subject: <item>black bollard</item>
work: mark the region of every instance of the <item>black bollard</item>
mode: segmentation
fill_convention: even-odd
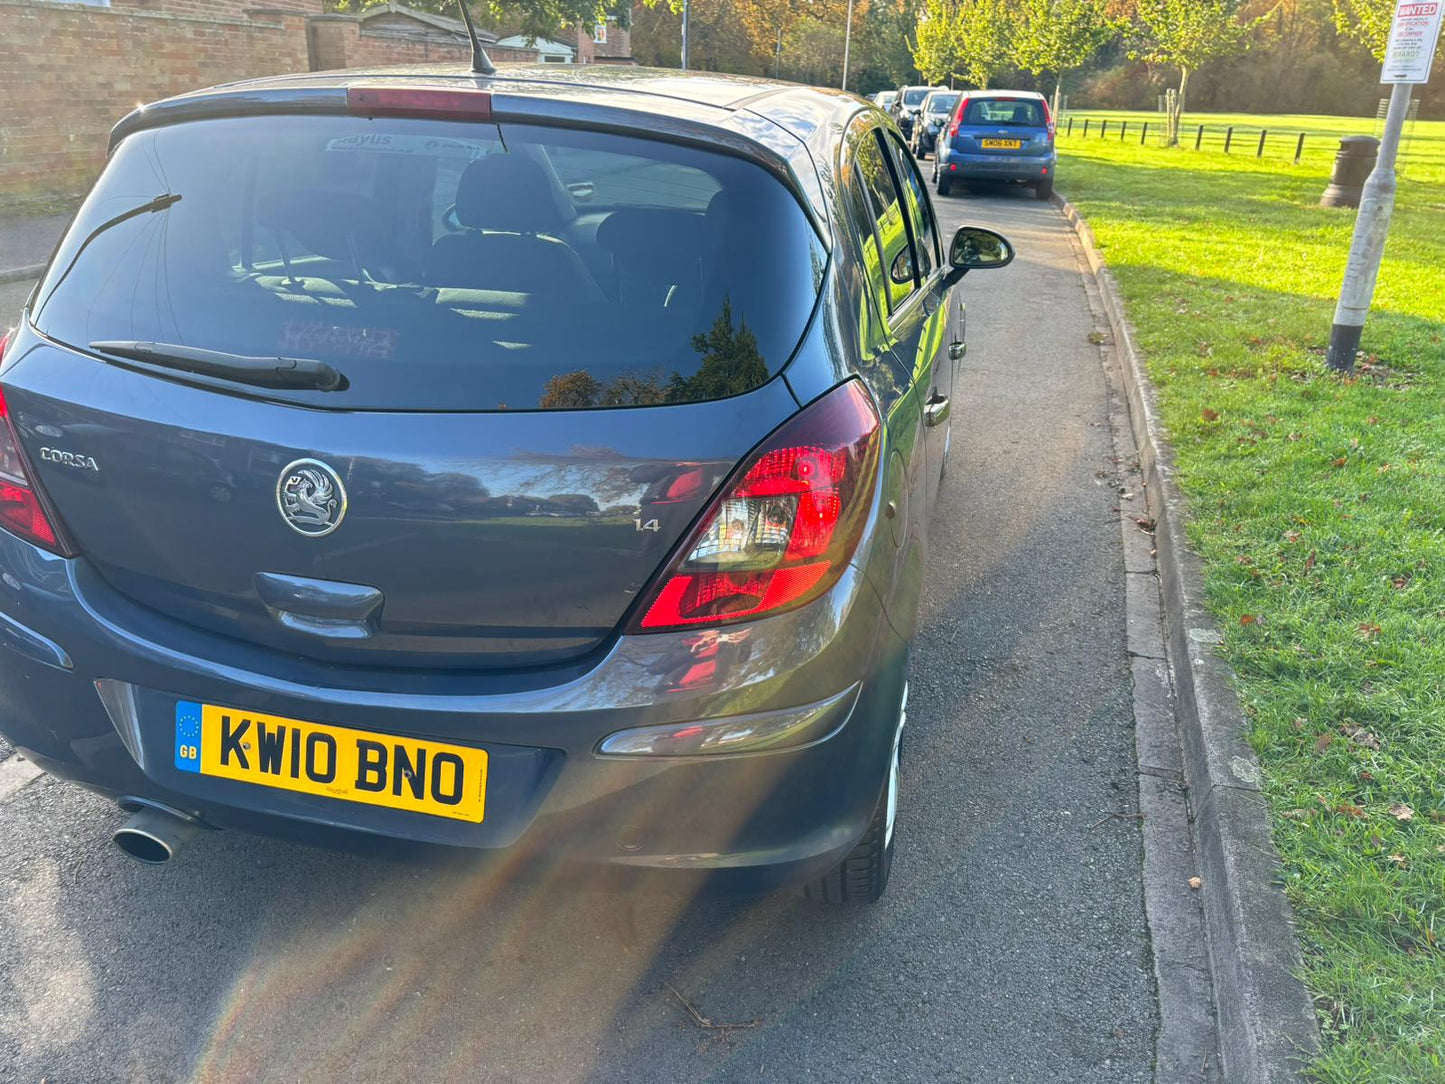
[[[1329,183],[1322,195],[1320,205],[1326,207],[1344,207],[1355,208],[1359,206],[1363,185],[1375,166],[1380,141],[1372,136],[1343,136],[1334,163]]]

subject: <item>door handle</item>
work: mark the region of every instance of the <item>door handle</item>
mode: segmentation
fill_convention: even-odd
[[[942,423],[949,417],[951,406],[949,397],[940,395],[935,391],[925,403],[924,416],[924,425],[930,427],[934,427]]]

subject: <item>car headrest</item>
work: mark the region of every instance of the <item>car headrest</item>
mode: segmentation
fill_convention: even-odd
[[[368,199],[357,194],[322,190],[282,190],[263,194],[257,198],[255,216],[257,225],[274,230],[290,232],[309,253],[339,260],[350,258],[352,241],[372,220]]]
[[[597,244],[614,255],[620,266],[634,273],[644,273],[651,270],[671,274],[681,267],[696,267],[699,256],[699,244],[703,230],[703,217],[692,212],[648,209],[623,209],[612,213],[597,227]]]
[[[520,233],[551,233],[564,224],[552,194],[552,183],[539,163],[514,153],[494,153],[473,162],[466,167],[458,183],[455,214],[464,227]]]
[[[1012,123],[1025,125],[1030,123],[1031,119],[1031,112],[1027,106],[1016,106],[1013,111],[1012,116]]]

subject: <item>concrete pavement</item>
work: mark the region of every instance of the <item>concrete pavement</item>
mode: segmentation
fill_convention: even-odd
[[[971,343],[955,398],[953,454],[938,515],[914,668],[893,887],[878,908],[832,913],[790,896],[741,901],[613,895],[542,876],[516,883],[501,862],[485,868],[394,864],[236,836],[205,837],[167,868],[138,867],[107,842],[121,816],[102,800],[45,777],[0,804],[0,1060],[19,1080],[196,1080],[790,1081],[1127,1082],[1151,1080],[1157,1015],[1144,913],[1124,585],[1108,387],[1069,228],[1054,208],[1018,193],[938,201],[946,235],[963,220],[1001,228],[1020,249],[1013,267],[964,280]],[[13,318],[29,286],[0,287],[0,323]]]

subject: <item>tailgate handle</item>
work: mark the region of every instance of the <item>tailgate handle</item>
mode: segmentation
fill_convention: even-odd
[[[274,618],[286,628],[332,639],[364,639],[372,635],[384,596],[380,589],[368,586],[264,572],[254,575],[253,583],[260,599]]]

